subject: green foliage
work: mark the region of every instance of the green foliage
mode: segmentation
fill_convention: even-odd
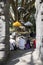
[[[13,1],[15,0],[10,0],[10,5],[12,5],[12,8],[14,12],[15,18],[15,20],[21,20],[25,22],[30,21],[33,25],[34,32],[36,27],[35,20],[35,16],[34,18],[35,10],[35,4],[34,6],[35,0],[30,1],[32,0],[28,1],[30,0],[17,0]],[[22,11],[22,8],[20,13],[18,9],[17,11],[18,6],[21,7],[25,8],[24,9],[24,11]],[[26,16],[23,16],[24,15]]]

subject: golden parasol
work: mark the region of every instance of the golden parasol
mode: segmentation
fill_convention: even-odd
[[[13,23],[13,26],[18,27],[23,25],[18,21],[17,21]]]

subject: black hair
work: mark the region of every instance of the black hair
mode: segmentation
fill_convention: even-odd
[[[41,0],[40,4],[41,2],[42,4],[43,0]]]
[[[40,1],[43,2],[43,0]]]

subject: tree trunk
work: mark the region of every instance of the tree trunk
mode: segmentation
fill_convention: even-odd
[[[17,11],[18,5],[18,0],[16,0],[16,7],[15,11],[16,13],[15,18],[17,22],[18,19],[18,9]]]
[[[6,29],[5,34],[5,47],[6,49],[5,48],[6,58],[9,53],[10,49],[9,37],[9,18],[10,20],[9,15],[9,0],[6,0],[6,4],[4,10],[5,20],[6,24],[5,29]]]

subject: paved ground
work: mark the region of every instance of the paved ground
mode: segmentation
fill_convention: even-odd
[[[43,65],[43,64],[39,57],[38,52],[38,51],[31,49],[27,50],[22,50],[12,51],[10,57],[10,58],[6,65]]]

